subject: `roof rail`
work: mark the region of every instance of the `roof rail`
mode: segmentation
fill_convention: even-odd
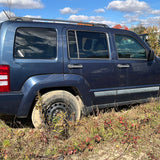
[[[27,21],[38,22],[42,22],[57,23],[71,24],[82,25],[95,26],[109,28],[109,26],[105,24],[97,23],[82,22],[78,21],[61,20],[53,19],[49,19],[37,18],[23,17],[10,17],[10,20],[15,21]]]

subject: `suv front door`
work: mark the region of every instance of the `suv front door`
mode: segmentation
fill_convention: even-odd
[[[154,60],[152,61],[148,61],[146,57],[147,53],[147,48],[144,47],[143,42],[142,43],[136,39],[136,37],[131,36],[123,34],[116,34],[115,36],[115,40],[117,51],[118,58],[117,65],[119,69],[119,74],[121,77],[120,73],[124,70],[126,74],[125,76],[127,81],[126,86],[124,88],[117,91],[117,102],[145,99],[149,97],[153,97],[157,96],[159,90],[160,78],[160,64]]]

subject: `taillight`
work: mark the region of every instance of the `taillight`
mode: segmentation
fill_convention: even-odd
[[[0,92],[9,92],[10,90],[10,67],[7,65],[0,65]]]

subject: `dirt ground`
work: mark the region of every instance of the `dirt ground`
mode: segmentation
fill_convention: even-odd
[[[77,154],[69,156],[63,159],[66,160],[145,160],[149,159],[147,155],[145,153],[141,152],[142,153],[137,153],[137,151],[131,153],[126,151],[127,150],[128,150],[130,146],[128,145],[123,148],[118,145],[116,145],[101,143],[103,144],[99,144],[94,150],[90,152]]]

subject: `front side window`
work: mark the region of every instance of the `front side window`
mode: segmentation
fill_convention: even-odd
[[[43,28],[18,28],[16,32],[15,39],[14,54],[14,58],[29,59],[51,59],[56,58],[57,48],[57,34],[55,29]]]
[[[109,54],[107,41],[106,34],[104,33],[95,32],[77,31],[70,31],[68,32],[69,50],[70,58],[109,58]]]
[[[124,35],[115,35],[115,39],[118,55],[119,58],[140,59],[146,59],[146,51],[143,47],[137,40],[132,37]]]

